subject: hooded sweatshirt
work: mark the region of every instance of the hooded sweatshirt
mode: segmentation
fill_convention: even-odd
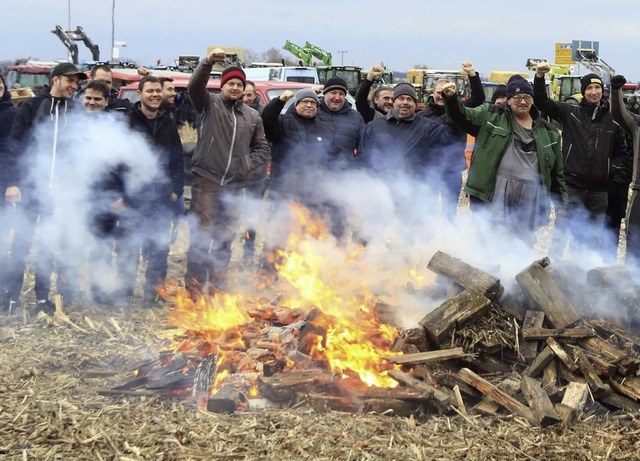
[[[4,190],[9,180],[7,172],[7,160],[10,151],[9,146],[9,136],[14,119],[18,112],[18,108],[12,104],[10,91],[6,86],[6,82],[2,76],[0,76],[5,88],[4,92],[0,97],[0,190],[4,195]]]

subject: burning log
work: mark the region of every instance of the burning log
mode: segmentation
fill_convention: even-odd
[[[538,309],[544,312],[548,321],[556,328],[564,328],[572,325],[578,322],[581,318],[567,297],[544,269],[544,265],[548,264],[548,260],[535,262],[523,271],[516,275],[516,281]]]
[[[539,425],[543,427],[558,423],[561,419],[550,400],[547,394],[536,380],[525,375],[522,379],[521,386],[522,392],[531,408],[536,419]]]
[[[459,285],[467,289],[474,288],[487,298],[493,300],[497,300],[502,294],[504,290],[499,279],[483,271],[445,253],[437,251],[428,263],[427,268],[436,273],[447,277]]]
[[[217,372],[217,363],[218,359],[217,355],[211,355],[204,358],[198,365],[195,373],[192,391],[192,396],[196,402],[203,402],[210,394]]]
[[[491,301],[474,288],[467,288],[463,292],[448,300],[428,314],[419,322],[425,329],[430,337],[436,344],[440,344],[444,337],[454,328],[465,324],[483,315],[491,307]]]
[[[334,377],[330,374],[323,370],[317,369],[311,369],[307,370],[297,370],[284,374],[268,377],[258,377],[258,387],[262,396],[275,402],[282,402],[293,401],[298,393],[313,393],[325,388],[334,382]]]
[[[248,404],[248,400],[245,394],[239,390],[231,386],[222,386],[207,402],[207,409],[209,412],[220,413],[233,413],[237,410],[240,409]]]

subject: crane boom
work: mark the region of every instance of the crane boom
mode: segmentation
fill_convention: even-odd
[[[78,46],[73,42],[82,41],[91,52],[93,61],[100,61],[100,55],[99,46],[93,43],[80,26],[77,26],[74,31],[69,31],[64,29],[57,24],[52,32],[61,40],[70,53],[74,64],[79,64],[78,55]]]
[[[311,67],[313,58],[312,54],[306,49],[288,40],[287,39],[283,47],[284,50],[288,51],[295,56],[300,60],[301,64],[307,67]]]
[[[306,41],[304,48],[314,57],[321,60],[325,66],[332,66],[332,54],[329,52],[320,48],[313,44],[308,41]]]

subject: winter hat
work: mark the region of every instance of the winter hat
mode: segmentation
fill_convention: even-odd
[[[344,91],[345,94],[348,93],[347,84],[345,80],[340,77],[335,76],[330,78],[326,81],[322,92],[325,94],[330,91],[336,89]]]
[[[222,72],[221,77],[221,87],[231,79],[236,78],[241,80],[244,88],[246,85],[246,76],[242,68],[237,66],[232,66],[227,68]]]
[[[10,89],[6,86],[6,81],[3,75],[0,74],[0,80],[2,80],[4,88],[4,93],[0,97],[0,101],[10,101],[11,99],[11,94]]]
[[[294,106],[297,106],[299,102],[306,98],[310,98],[314,100],[318,105],[319,101],[319,100],[317,95],[315,91],[311,89],[302,89],[297,92],[295,96],[294,102]]]
[[[604,92],[604,84],[601,77],[596,74],[592,73],[585,75],[581,80],[581,94],[584,96],[585,91],[587,87],[591,84],[596,83],[594,84],[599,84],[603,90]]]
[[[533,89],[530,83],[520,75],[517,74],[510,77],[507,83],[506,88],[506,95],[508,99],[518,94],[528,94],[533,96]]]
[[[401,83],[396,85],[394,89],[392,101],[393,100],[400,96],[407,95],[413,98],[416,103],[417,101],[417,94],[415,88],[411,84],[407,83]]]
[[[506,97],[507,93],[507,86],[503,84],[501,84],[496,87],[491,99],[491,104],[495,104],[495,101],[500,97]]]

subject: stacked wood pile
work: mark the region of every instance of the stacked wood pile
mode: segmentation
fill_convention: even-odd
[[[469,345],[468,337],[460,333],[473,330],[478,339],[464,349],[474,356],[442,364],[439,370],[429,369],[420,364],[425,352],[410,353],[400,357],[403,364],[416,364],[411,373],[436,386],[450,397],[451,405],[459,412],[465,413],[471,409],[484,413],[510,412],[534,424],[544,426],[560,422],[569,423],[581,414],[587,405],[599,405],[607,409],[631,411],[640,409],[640,379],[636,378],[639,367],[640,337],[611,322],[585,318],[606,297],[599,298],[602,293],[619,304],[618,309],[626,313],[633,298],[629,271],[623,267],[597,268],[585,274],[584,284],[579,277],[569,277],[567,270],[551,270],[548,258],[533,263],[516,276],[518,291],[501,297],[504,291],[497,278],[444,253],[437,252],[429,263],[430,269],[453,282],[458,292],[422,319],[424,338],[414,331],[410,342],[418,349],[436,349],[444,357],[457,350],[449,348],[464,338]],[[481,324],[491,316],[495,317],[493,328],[500,330],[500,335],[488,335],[489,324]],[[583,294],[591,292],[593,302],[587,303]],[[583,302],[579,313],[574,303],[577,299]],[[495,340],[510,336],[512,340]]]
[[[211,344],[141,365],[128,382],[107,392],[146,395],[150,392],[188,395],[206,404],[211,412],[229,412],[252,407],[248,387],[256,386],[262,398],[286,408],[309,405],[315,408],[403,415],[418,413],[459,414],[467,418],[471,412],[494,415],[509,412],[535,425],[545,426],[561,422],[568,424],[587,410],[640,410],[640,379],[636,377],[640,364],[640,337],[614,323],[591,318],[602,293],[625,308],[625,316],[635,296],[628,271],[620,267],[598,268],[584,274],[584,282],[564,268],[552,268],[548,259],[536,261],[515,276],[518,289],[506,294],[499,278],[439,251],[427,266],[439,275],[439,286],[426,291],[433,293],[449,292],[449,297],[420,321],[421,327],[402,331],[392,349],[389,355],[380,359],[397,366],[388,375],[399,384],[394,388],[384,389],[364,386],[357,378],[332,375],[326,364],[308,356],[311,339],[323,334],[324,314],[316,310],[305,316],[301,311],[278,307],[254,311],[255,324],[235,337],[219,338],[217,346],[233,351],[236,367],[223,386],[210,396],[211,387],[218,370],[218,355],[202,354]],[[381,313],[389,315],[390,306],[380,305]],[[274,333],[281,339],[273,342]]]

